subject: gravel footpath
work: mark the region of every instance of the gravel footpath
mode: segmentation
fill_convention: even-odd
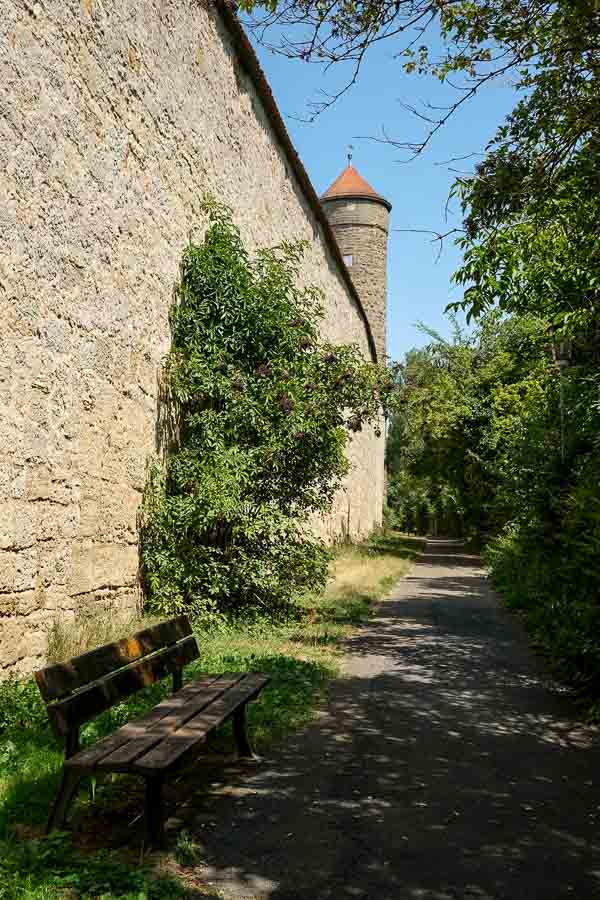
[[[189,876],[214,885],[215,894],[227,898],[366,898],[411,900],[547,900],[600,898],[600,813],[598,731],[579,723],[569,693],[557,687],[530,650],[518,620],[499,606],[477,559],[452,542],[430,541],[426,552],[350,644],[345,678],[335,682],[319,719],[273,752],[257,768],[237,766],[221,772],[187,802],[187,825],[205,848],[204,862]]]

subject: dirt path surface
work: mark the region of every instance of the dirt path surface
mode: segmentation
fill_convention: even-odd
[[[345,678],[335,683],[322,717],[254,768],[233,768],[191,799],[192,821],[187,824],[205,848],[205,863],[194,872],[225,898],[406,898],[410,900],[547,900],[600,898],[600,739],[596,731],[578,724],[568,695],[556,688],[528,647],[518,621],[500,608],[476,559],[449,542],[434,541],[373,619],[351,643]]]

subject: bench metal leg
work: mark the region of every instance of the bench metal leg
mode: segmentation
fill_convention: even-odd
[[[172,681],[172,689],[174,693],[178,691],[182,688],[183,682],[183,674],[182,669],[177,669],[173,672]]]
[[[68,813],[70,806],[79,786],[80,778],[80,773],[76,772],[71,769],[63,769],[62,780],[49,817],[46,829],[47,835],[54,828],[63,828],[66,823]]]
[[[248,739],[246,725],[246,704],[243,705],[234,711],[233,718],[233,730],[239,756],[244,758],[259,759],[253,751]]]
[[[146,835],[148,840],[153,846],[160,847],[165,847],[166,841],[164,827],[164,812],[162,792],[163,782],[163,776],[146,777],[145,802],[145,815]]]

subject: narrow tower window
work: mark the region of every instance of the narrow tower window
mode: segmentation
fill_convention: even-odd
[[[353,255],[343,255],[343,260],[346,266],[348,267],[352,267],[353,263]]]

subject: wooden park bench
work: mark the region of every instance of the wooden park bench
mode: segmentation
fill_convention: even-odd
[[[130,637],[94,649],[63,663],[52,665],[35,673],[37,684],[46,703],[49,718],[55,732],[65,740],[65,759],[61,784],[49,818],[47,830],[64,826],[69,808],[84,774],[116,772],[140,775],[146,779],[145,802],[146,834],[153,844],[164,845],[164,822],[162,788],[165,778],[190,757],[214,730],[231,717],[239,756],[253,757],[246,733],[245,718],[246,703],[255,699],[270,679],[265,675],[253,673],[228,673],[218,676],[204,676],[182,687],[182,667],[201,656],[187,617],[180,616],[141,631]],[[144,716],[137,718],[91,746],[80,750],[79,735],[81,726],[134,693],[170,675],[173,680],[173,692]]]

